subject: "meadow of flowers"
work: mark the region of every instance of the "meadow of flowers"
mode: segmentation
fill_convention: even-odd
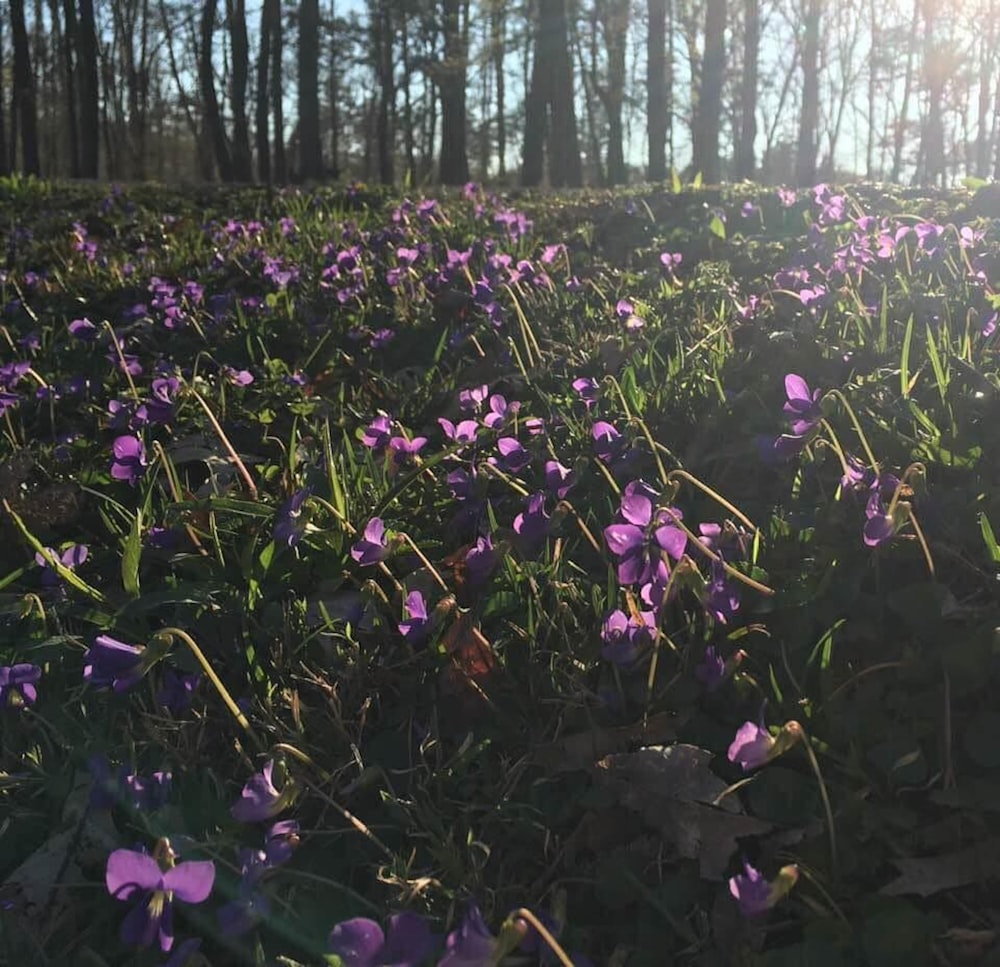
[[[0,180],[4,261],[0,274],[0,958],[13,964],[560,965],[892,965],[1000,963],[996,814],[1000,809],[1000,368],[1000,224],[983,215],[973,192],[895,194],[876,188],[669,190],[505,197],[481,188],[400,199],[366,189],[181,193],[150,187],[100,189]]]

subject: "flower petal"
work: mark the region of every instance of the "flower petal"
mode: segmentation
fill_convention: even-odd
[[[164,875],[164,888],[174,893],[176,898],[184,902],[194,904],[203,902],[211,893],[214,883],[216,873],[214,861],[189,861],[180,863]]]
[[[106,869],[106,886],[109,894],[124,901],[138,891],[153,891],[160,888],[163,875],[158,864],[150,855],[127,849],[120,849],[112,852],[108,857]]]

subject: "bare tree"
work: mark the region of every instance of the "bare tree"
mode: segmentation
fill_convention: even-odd
[[[24,0],[10,0],[10,10],[14,52],[13,83],[12,126],[19,126],[22,152],[22,168],[25,173],[39,175],[40,171],[35,95],[35,79],[32,71],[25,17]],[[11,139],[11,148],[13,152],[17,136]]]
[[[796,180],[798,185],[813,185],[816,180],[817,148],[817,131],[819,116],[819,81],[818,72],[821,0],[805,0],[801,62],[803,79],[796,167]]]
[[[226,0],[226,7],[230,38],[232,63],[230,82],[230,96],[233,121],[232,148],[231,152],[234,178],[242,183],[253,181],[252,159],[247,111],[247,88],[249,73],[249,44],[245,0]]]
[[[705,182],[713,184],[721,180],[721,164],[719,143],[723,88],[726,62],[725,51],[726,0],[705,0],[705,24],[704,53],[692,136],[693,146],[692,166],[696,172],[700,172]]]
[[[582,185],[582,174],[573,95],[573,72],[569,51],[566,0],[539,0],[531,80],[525,103],[525,126],[521,182],[526,186],[539,185],[543,177],[546,146],[548,150],[549,183],[555,187]]]
[[[213,63],[213,40],[216,12],[216,0],[204,0],[201,19],[200,39],[199,74],[205,125],[212,147],[219,176],[223,182],[231,182],[235,178],[229,143],[224,128],[216,91]]]

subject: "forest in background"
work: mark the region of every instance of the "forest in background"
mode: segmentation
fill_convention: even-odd
[[[473,179],[508,185],[568,187],[664,180],[674,171],[700,175],[705,183],[743,180],[808,185],[824,180],[857,179],[945,186],[969,178],[1000,178],[1000,0],[848,0],[834,5],[808,0],[353,0],[247,3],[243,0],[8,0],[0,6],[0,170],[49,177],[284,184],[348,178],[387,184],[460,184]]]

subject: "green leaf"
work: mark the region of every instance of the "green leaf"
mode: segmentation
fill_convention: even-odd
[[[901,396],[905,399],[909,399],[910,387],[910,357],[914,323],[914,317],[912,313],[908,319],[903,341],[900,369],[900,374]]]
[[[131,598],[139,597],[140,591],[139,572],[142,547],[142,511],[136,511],[129,533],[125,539],[121,567],[122,583],[125,591]]]
[[[932,366],[942,403],[946,402],[946,398],[949,379],[937,347],[931,327],[927,324],[926,335],[928,355]]]
[[[726,240],[726,231],[725,224],[722,219],[718,214],[714,214],[708,228],[714,235],[723,240]]]
[[[1000,546],[997,542],[993,529],[985,512],[980,512],[979,516],[979,520],[982,536],[991,560],[994,563],[1000,563]]]

